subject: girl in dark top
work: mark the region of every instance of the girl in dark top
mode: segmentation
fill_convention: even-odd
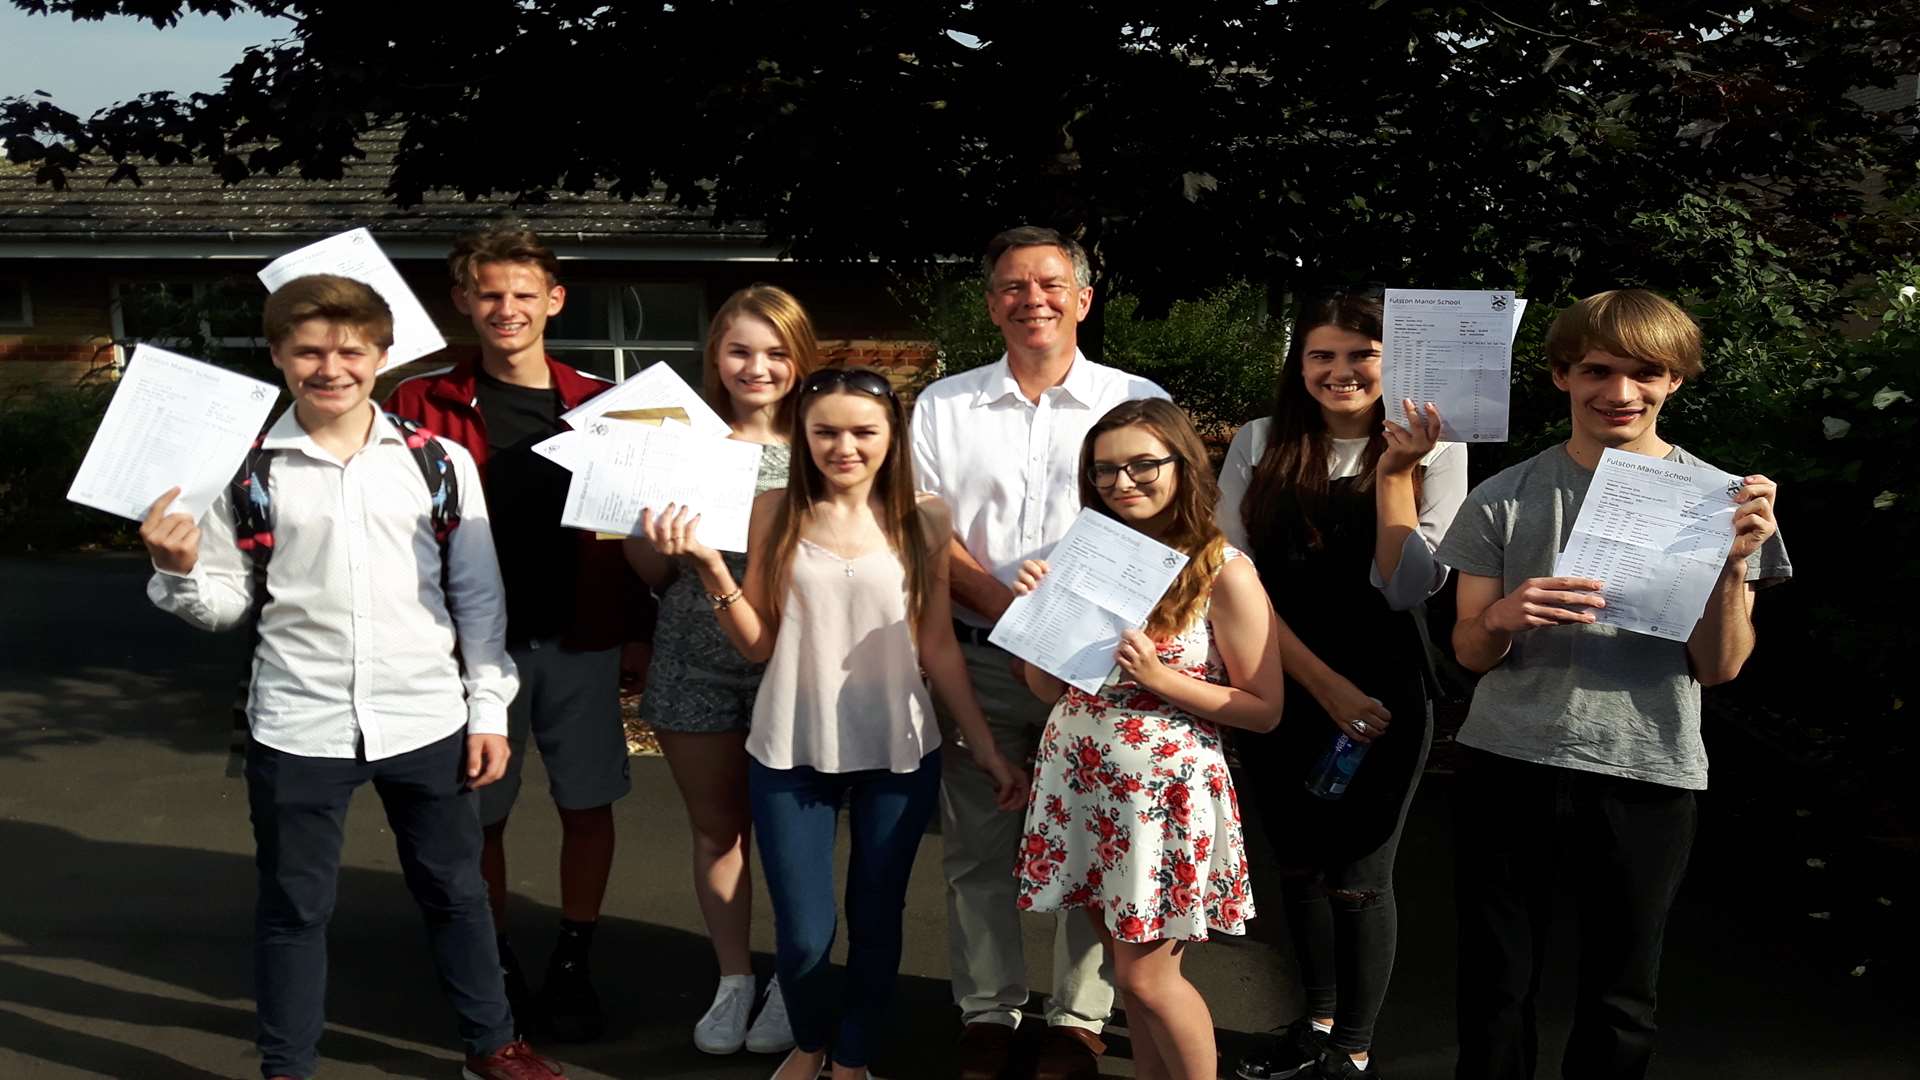
[[[1390,976],[1398,928],[1390,878],[1402,824],[1431,742],[1425,653],[1412,609],[1443,585],[1448,571],[1431,555],[1467,492],[1465,445],[1437,442],[1442,424],[1436,408],[1402,401],[1389,413],[1381,400],[1381,302],[1378,295],[1342,294],[1306,304],[1295,321],[1272,414],[1238,433],[1223,468],[1220,525],[1233,543],[1250,553],[1281,620],[1279,645],[1289,685],[1287,720],[1270,735],[1243,735],[1238,742],[1256,806],[1281,863],[1280,886],[1308,1007],[1281,1037],[1241,1061],[1237,1075],[1249,1079],[1379,1077],[1369,1060],[1373,1026]],[[1340,734],[1368,745],[1368,753],[1342,799],[1322,800],[1306,791],[1307,774]]]

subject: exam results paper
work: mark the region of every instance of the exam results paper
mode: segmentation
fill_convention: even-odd
[[[1554,576],[1590,577],[1603,581],[1606,606],[1597,611],[1597,622],[1676,641],[1686,641],[1704,612],[1710,594],[1731,549],[1740,478],[1706,466],[1688,465],[1610,448],[1605,450],[1577,516],[1569,543],[1556,562]]]
[[[280,394],[277,386],[145,344],[136,346],[67,495],[70,501],[141,522],[156,499],[177,484],[183,490],[168,510],[199,520],[235,474]]]
[[[1388,418],[1398,418],[1397,404],[1404,399],[1435,403],[1443,419],[1442,441],[1501,442],[1508,438],[1512,345],[1524,306],[1511,291],[1387,289],[1384,295],[1382,355],[1383,400],[1389,403]]]
[[[1088,693],[1096,693],[1115,668],[1113,656],[1124,630],[1141,627],[1189,560],[1187,556],[1099,512],[1084,508],[1048,557],[1049,571],[1033,592],[1015,598],[988,637],[993,644]]]
[[[699,542],[720,551],[745,552],[762,448],[755,443],[694,433],[679,424],[654,425],[601,418],[588,421],[582,430],[555,437],[564,440],[559,450],[545,455],[573,470],[561,525],[608,534],[637,535],[642,510],[662,510],[669,502],[689,507],[702,518],[695,534]]]
[[[319,274],[331,274],[359,281],[374,289],[387,303],[394,317],[394,339],[381,372],[445,349],[447,343],[432,319],[366,228],[359,228],[308,245],[275,259],[257,275],[271,294],[295,278]]]
[[[659,361],[563,414],[559,418],[576,428],[585,428],[589,422],[611,412],[641,408],[657,410],[678,408],[683,411],[688,425],[697,433],[725,439],[732,433],[732,427],[664,361]]]

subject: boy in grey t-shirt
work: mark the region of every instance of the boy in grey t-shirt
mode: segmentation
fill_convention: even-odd
[[[1680,307],[1646,290],[1617,290],[1589,296],[1558,316],[1546,340],[1555,385],[1568,392],[1573,426],[1569,440],[1493,477],[1471,493],[1435,557],[1460,575],[1453,648],[1461,665],[1484,673],[1458,741],[1464,749],[1456,786],[1459,937],[1459,1080],[1531,1078],[1536,1046],[1533,1009],[1557,860],[1565,858],[1580,879],[1580,989],[1563,1071],[1567,1077],[1644,1077],[1652,1055],[1657,977],[1663,928],[1689,853],[1695,826],[1693,792],[1707,786],[1698,689],[1733,679],[1753,649],[1752,609],[1756,585],[1792,576],[1773,516],[1778,487],[1763,475],[1744,476],[1732,548],[1700,621],[1684,644],[1596,624],[1602,581],[1551,576],[1601,454],[1608,447],[1694,465],[1699,460],[1659,438],[1655,425],[1664,400],[1701,371],[1700,330]]]

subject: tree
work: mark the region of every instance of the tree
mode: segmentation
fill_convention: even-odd
[[[1904,184],[1914,167],[1914,136],[1893,117],[1864,113],[1844,92],[1920,66],[1920,3],[1902,0],[1869,8],[1846,0],[1760,0],[1725,14],[1702,2],[1588,4],[1587,0],[1529,0],[1457,6],[1386,0],[1371,3],[938,0],[909,4],[743,0],[613,4],[575,0],[476,0],[442,21],[370,17],[364,5],[312,0],[13,0],[22,9],[81,19],[124,13],[168,26],[186,10],[223,15],[247,8],[292,19],[290,38],[246,51],[213,95],[149,95],[82,119],[36,97],[0,102],[0,138],[49,185],[82,163],[111,161],[134,183],[140,161],[201,161],[230,181],[258,172],[334,177],[367,130],[397,126],[403,138],[391,194],[405,204],[436,188],[529,199],[601,186],[630,197],[658,192],[724,221],[757,220],[796,258],[910,261],[977,251],[986,236],[1014,221],[1039,220],[1082,236],[1101,267],[1155,309],[1237,275],[1274,283],[1371,277],[1436,285],[1517,284],[1539,297],[1626,281],[1671,288],[1695,269],[1635,244],[1630,222],[1692,195],[1738,199],[1798,270],[1848,275],[1876,248],[1912,240],[1870,209],[1883,177]]]

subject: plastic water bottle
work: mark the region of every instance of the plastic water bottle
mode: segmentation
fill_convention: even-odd
[[[1306,782],[1307,791],[1316,797],[1328,800],[1336,800],[1342,798],[1368,750],[1369,744],[1355,741],[1343,732],[1338,732],[1334,740],[1315,765]],[[1379,706],[1378,699],[1369,699]]]

